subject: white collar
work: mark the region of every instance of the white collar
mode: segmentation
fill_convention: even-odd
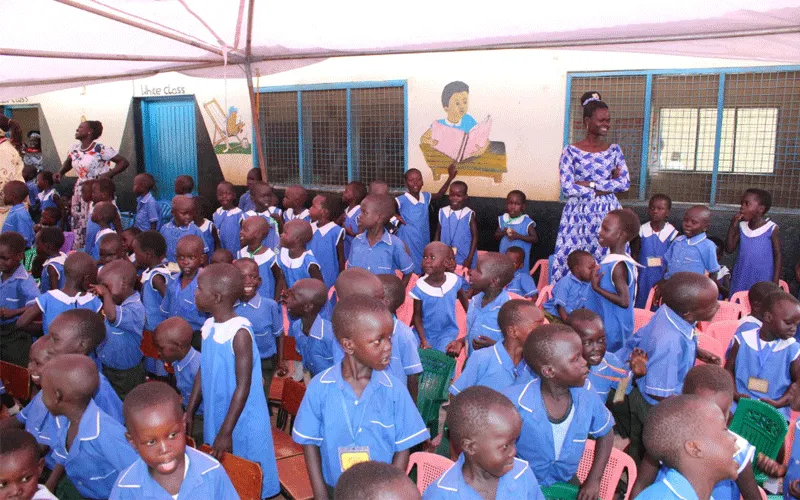
[[[777,352],[785,349],[796,342],[795,338],[783,339],[778,339],[768,342],[764,341],[760,341],[760,328],[756,328],[751,330],[745,331],[740,333],[741,337],[750,348],[757,351],[766,346],[773,346],[772,352]]]
[[[758,228],[754,229],[749,228],[748,222],[744,221],[740,221],[740,228],[743,234],[748,237],[752,238],[760,236],[771,230],[771,229],[777,225],[769,219],[765,224]]]
[[[629,255],[625,254],[609,254],[605,256],[601,262],[601,264],[605,264],[615,262],[625,262],[631,264],[636,267],[644,267],[633,259]]]
[[[319,232],[322,236],[326,236],[328,232],[338,225],[333,221],[328,222],[325,226],[319,227],[317,222],[311,223],[313,232]]]
[[[95,299],[95,296],[89,293],[84,293],[73,296],[68,295],[60,289],[55,289],[48,292],[57,300],[65,304],[74,304],[76,303],[81,306]]]
[[[361,209],[360,205],[361,204],[357,205],[351,209],[347,210],[346,213],[347,217],[352,217]]]
[[[458,220],[462,219],[463,217],[472,213],[472,210],[466,206],[461,209],[457,211],[452,210],[451,206],[447,206],[441,209],[445,217],[449,217],[451,214],[455,214]]]
[[[420,192],[419,200],[409,193],[407,192],[403,194],[408,200],[412,202],[412,204],[416,205],[419,203],[424,203],[425,199],[424,192]]]
[[[459,277],[453,273],[445,272],[445,282],[440,286],[432,286],[426,282],[427,274],[418,280],[416,285],[424,292],[428,295],[436,297],[443,297],[456,286]]]
[[[107,228],[103,229],[101,229],[97,234],[95,240],[96,243],[99,243],[100,239],[107,234],[116,233],[113,229]]]
[[[63,265],[67,257],[66,253],[60,252],[59,251],[59,255],[50,258],[45,261],[43,265],[45,267],[50,264],[52,263],[56,263],[61,264]]]
[[[210,335],[212,327],[214,331],[213,341],[222,344],[227,342],[233,338],[239,330],[244,328],[252,332],[252,326],[249,320],[243,317],[237,316],[222,323],[217,323],[212,316],[204,324],[201,329],[201,335],[204,340]]]
[[[219,207],[216,211],[215,213],[219,215],[235,215],[240,213],[243,211],[238,207],[234,207],[230,209],[226,210],[225,210],[221,207]]]
[[[252,257],[246,249],[248,247],[244,247],[237,253],[237,258],[252,258],[259,266],[269,261],[275,257],[275,253],[270,248],[266,248],[266,252],[259,254],[253,254]]]
[[[760,320],[751,315],[748,315],[743,317],[739,320],[738,325],[740,326],[746,323],[752,323],[757,324],[760,328],[763,324],[764,323]]]
[[[291,269],[301,268],[305,260],[306,255],[310,255],[313,256],[313,252],[311,250],[307,250],[300,255],[299,257],[295,258],[291,258],[289,254],[289,249],[281,247],[279,257],[281,264]]]
[[[293,209],[291,209],[291,208],[286,210],[285,214],[286,214],[289,220],[305,218],[309,216],[309,211],[306,207],[301,213],[297,214],[295,214]],[[269,210],[271,207],[267,209]]]
[[[671,223],[665,221],[664,227],[656,233],[653,229],[650,222],[648,222],[640,226],[640,231],[639,233],[640,237],[645,238],[657,235],[658,239],[662,242],[673,239],[677,235],[677,231]]]

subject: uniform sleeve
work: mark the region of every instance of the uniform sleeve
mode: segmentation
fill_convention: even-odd
[[[523,293],[523,297],[529,298],[538,295],[538,290],[534,281],[532,277],[529,274],[525,273],[521,277],[520,282],[520,286]]]
[[[707,272],[712,273],[717,273],[720,269],[720,265],[717,260],[716,247],[710,240],[704,240],[710,243],[702,247],[702,256],[704,265]]]
[[[150,222],[160,222],[160,211],[157,202],[151,202],[146,204],[146,208],[147,220]]]
[[[216,470],[220,472],[218,474],[214,474],[215,494],[215,499],[236,499],[240,498],[233,485],[226,471],[221,467]]]
[[[161,302],[160,311],[168,317],[171,313],[173,292],[169,282],[168,281],[166,290]]]
[[[422,293],[419,287],[415,285],[412,289],[408,294],[409,297],[416,300],[421,300],[421,293]]]
[[[400,357],[403,368],[406,375],[412,375],[423,372],[423,369],[416,344],[413,338],[413,335],[410,330],[405,332],[405,334],[401,334],[401,338],[398,344],[400,347]]]
[[[678,366],[675,360],[682,358],[682,351],[680,342],[673,338],[667,337],[660,337],[657,342],[652,342],[652,347],[647,354],[649,359],[647,365],[647,373],[643,378],[644,392],[651,396],[663,398],[678,394],[680,390],[680,381],[678,375]]]
[[[474,352],[471,361],[465,365],[460,376],[455,380],[449,389],[449,393],[454,396],[458,394],[467,388],[473,386],[478,385],[478,381],[482,378],[481,375],[483,371],[483,364],[484,358],[483,353],[491,349],[485,349]]]
[[[525,229],[524,229],[526,236],[528,232],[530,227],[533,226],[534,228],[537,227],[536,223],[533,219],[526,215],[526,221]]]
[[[630,187],[630,180],[629,171],[625,161],[624,155],[618,145],[613,146],[614,164],[612,170],[619,168],[620,174],[616,179],[611,177],[596,183],[597,190],[606,191],[615,193],[628,191]],[[612,174],[609,171],[609,176]]]
[[[592,394],[584,399],[591,403],[591,411],[592,419],[589,428],[589,435],[596,439],[606,435],[612,431],[615,422],[613,417],[601,398],[597,397]]]
[[[523,472],[521,477],[517,480],[526,482],[527,490],[526,500],[545,500],[545,497],[537,480],[529,466]]]
[[[396,440],[394,444],[395,452],[406,450],[430,438],[430,434],[420,414],[409,393],[405,387],[396,387],[395,393],[394,418],[396,430]]]
[[[279,337],[283,332],[283,322],[282,311],[280,305],[276,302],[272,301],[269,306],[272,319],[271,331],[274,336]]]
[[[555,284],[552,291],[552,300],[555,307],[559,305],[565,308],[570,295],[569,290],[569,279],[566,277],[564,277]]]
[[[321,404],[322,388],[318,380],[313,380],[303,398],[297,414],[292,432],[292,436],[295,442],[302,445],[310,445],[321,446],[323,439],[323,432]]]
[[[592,194],[594,190],[586,187],[575,184],[575,175],[574,170],[573,157],[568,147],[563,150],[560,160],[559,165],[561,192],[563,196],[568,198],[573,197],[584,197]]]
[[[393,265],[404,274],[411,272],[413,268],[413,262],[410,256],[405,250],[403,243],[398,239],[394,240],[392,245],[393,253]]]
[[[678,243],[674,238],[664,254],[664,263],[669,269],[669,263],[672,259],[673,254],[675,245]]]
[[[138,455],[125,438],[122,429],[116,426],[112,428],[120,432],[113,431],[106,433],[106,437],[101,436],[97,441],[101,446],[103,454],[106,458],[118,472],[122,472],[135,462],[138,457]]]
[[[24,280],[23,280],[20,286],[20,296],[23,300],[22,303],[27,306],[33,303],[40,295],[40,291],[33,279],[29,278]]]

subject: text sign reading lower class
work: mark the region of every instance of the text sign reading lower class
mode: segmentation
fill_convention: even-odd
[[[186,94],[186,89],[182,86],[174,86],[169,84],[162,86],[150,86],[150,85],[139,85],[139,94],[142,96],[158,96],[179,95]]]

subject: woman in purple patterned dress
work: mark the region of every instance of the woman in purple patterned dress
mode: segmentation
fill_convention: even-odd
[[[564,148],[560,162],[560,172],[561,192],[567,200],[562,215],[555,248],[555,256],[551,272],[552,282],[559,280],[568,273],[567,256],[575,250],[585,250],[593,254],[596,260],[600,262],[607,250],[599,246],[598,235],[602,221],[608,212],[622,207],[614,193],[627,191],[630,186],[629,172],[619,145],[606,143],[605,138],[610,127],[610,114],[608,106],[602,101],[599,92],[588,92],[581,97],[586,135],[583,140]]]

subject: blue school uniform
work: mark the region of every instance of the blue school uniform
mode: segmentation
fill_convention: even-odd
[[[477,385],[485,386],[500,392],[515,384],[525,384],[535,377],[523,359],[515,366],[503,343],[499,341],[491,347],[479,350],[473,354],[460,375],[449,388],[450,395],[456,395],[469,387]]]
[[[51,471],[57,463],[54,456],[52,449],[55,439],[55,428],[54,418],[42,401],[43,394],[40,390],[29,403],[22,408],[16,415],[17,421],[23,424],[25,431],[34,436],[38,443],[52,448],[45,456],[45,464]]]
[[[269,358],[277,353],[277,338],[283,333],[283,319],[281,306],[275,301],[257,293],[254,297],[247,302],[238,301],[234,306],[236,314],[249,320],[252,326],[254,338],[261,358]]]
[[[289,250],[285,248],[281,248],[277,260],[286,282],[286,287],[291,288],[298,280],[311,277],[310,272],[311,266],[320,267],[318,262],[313,252],[307,250],[297,257],[293,259],[289,254]]]
[[[747,467],[752,467],[752,463],[755,457],[756,448],[745,439],[731,432],[736,437],[737,451],[734,456],[734,460],[739,466],[737,470],[737,477]],[[741,497],[739,488],[735,480],[727,479],[716,483],[712,491],[712,498],[716,500],[739,500]]]
[[[512,470],[499,478],[495,500],[544,500],[545,498],[537,481],[527,462],[518,458],[514,458],[514,464]],[[429,485],[423,496],[423,500],[446,500],[450,499],[483,500],[482,496],[466,483],[463,476],[464,454],[461,453],[457,461],[435,482]]]
[[[629,304],[627,308],[620,307],[593,290],[589,293],[586,307],[598,314],[603,321],[607,338],[607,349],[612,352],[619,350],[632,335],[634,327],[634,311],[637,277],[637,264],[630,256],[621,254],[608,254],[603,258],[598,272],[603,274],[600,280],[600,287],[609,293],[616,294],[616,288],[614,284],[612,275],[615,267],[621,263],[626,266],[628,277],[627,281]]]
[[[272,300],[275,296],[275,290],[276,282],[274,273],[274,269],[279,268],[276,255],[271,249],[267,247],[264,253],[258,254],[250,254],[246,246],[235,253],[237,259],[242,258],[252,258],[258,266],[259,275],[261,278],[261,284],[258,291],[258,294]]]
[[[635,307],[644,308],[647,298],[652,287],[664,277],[665,262],[664,257],[668,248],[677,235],[677,231],[671,223],[665,222],[664,227],[656,233],[652,228],[650,221],[642,224],[639,231],[640,247],[638,262],[642,267],[639,271],[638,282],[638,289],[636,297]]]
[[[234,255],[240,250],[241,246],[239,238],[241,223],[243,219],[243,212],[240,208],[236,207],[226,210],[221,207],[215,211],[213,218],[213,222],[217,229],[221,247],[229,251]]]
[[[274,207],[268,207],[268,209],[262,212],[257,212],[255,209],[244,212],[242,220],[255,216],[260,216],[266,220],[270,227],[268,233],[262,241],[262,245],[277,252],[280,242],[279,227],[277,221],[272,217],[282,217],[282,212],[278,209]]]
[[[344,227],[351,230],[354,233],[358,233],[358,218],[361,212],[360,204],[356,206],[346,211],[345,218]],[[345,233],[344,252],[346,261],[349,258],[352,244],[354,237]]]
[[[199,331],[210,316],[206,313],[200,312],[197,308],[194,302],[194,297],[198,284],[199,272],[190,283],[181,289],[181,274],[176,275],[172,279],[168,281],[167,288],[161,304],[160,309],[165,318],[176,316],[182,317],[187,321],[194,331]]]
[[[287,208],[283,213],[284,222],[287,222],[291,220],[300,219],[304,220],[310,223],[311,222],[310,217],[310,213],[308,209],[304,208],[301,212],[297,213],[291,208]]]
[[[522,418],[522,430],[517,442],[517,457],[527,460],[541,486],[549,486],[557,482],[567,482],[576,474],[585,446],[587,436],[597,439],[612,431],[614,424],[614,420],[610,412],[594,393],[582,387],[571,387],[572,406],[565,420],[556,428],[547,415],[541,392],[541,379],[535,379],[525,384],[516,384],[503,392],[517,408]],[[554,443],[554,435],[564,440],[559,448]]]
[[[58,289],[51,290],[35,298],[37,307],[42,311],[42,328],[45,335],[49,334],[49,324],[60,314],[68,310],[75,309],[88,309],[94,312],[99,312],[102,307],[102,301],[95,295],[88,293],[79,294],[74,296],[70,296]]]
[[[176,262],[176,250],[179,239],[187,235],[194,235],[200,237],[204,242],[204,247],[203,252],[208,253],[209,248],[205,246],[205,241],[203,238],[203,234],[199,228],[191,221],[187,226],[176,226],[172,220],[160,227],[160,232],[165,239],[167,244],[166,258],[168,262]]]
[[[338,341],[335,337],[330,321],[318,315],[307,335],[303,332],[301,318],[291,323],[289,333],[295,339],[297,351],[301,355],[304,368],[314,376],[335,364],[339,359],[343,358],[343,353]]]
[[[176,386],[181,395],[182,401],[185,408],[188,408],[188,404],[196,375],[200,368],[201,364],[201,353],[196,350],[191,346],[188,352],[184,358],[178,361],[172,363],[174,371]],[[202,414],[202,400],[197,410],[197,414]]]
[[[302,445],[314,445],[320,447],[324,480],[330,486],[335,486],[342,472],[339,451],[343,448],[367,449],[370,460],[391,463],[395,453],[406,450],[428,439],[430,435],[406,387],[385,371],[373,370],[370,380],[360,397],[356,396],[351,386],[342,378],[342,363],[337,363],[311,380],[298,412],[292,433],[294,441]]]
[[[543,309],[554,316],[559,317],[557,307],[559,305],[563,307],[568,314],[577,309],[587,307],[588,297],[592,291],[590,282],[582,282],[569,271],[564,277],[557,281],[552,290],[552,295],[550,299],[544,303]]]
[[[141,362],[143,356],[140,348],[145,320],[145,310],[138,292],[134,292],[120,304],[116,306],[116,321],[112,324],[105,318],[106,333],[106,339],[97,349],[99,358],[104,366],[116,370],[128,370]]]
[[[353,240],[347,267],[359,267],[364,268],[375,274],[392,274],[398,270],[404,275],[413,272],[414,264],[410,256],[406,251],[404,244],[401,240],[384,229],[382,237],[374,246],[370,246],[366,231],[356,236]]]
[[[455,274],[446,272],[444,283],[440,286],[431,286],[426,281],[427,275],[417,280],[415,287],[409,293],[409,297],[420,301],[422,310],[422,320],[428,344],[434,349],[445,353],[448,344],[457,338],[459,331],[455,310],[457,306],[458,296],[462,286],[462,278]]]
[[[20,309],[39,297],[39,290],[34,280],[27,272],[21,263],[10,277],[4,280],[0,279],[0,307],[11,309]],[[16,322],[19,317],[19,316],[2,319],[0,321],[3,325]]]
[[[792,382],[791,375],[791,363],[800,356],[800,345],[793,337],[788,339],[778,339],[768,342],[760,340],[760,328],[737,333],[733,340],[739,347],[735,361],[735,379],[737,392],[748,395],[755,400],[764,398],[776,400],[780,398],[785,394]],[[766,390],[762,392],[762,387],[752,386],[753,379],[761,379],[767,382]],[[788,405],[777,410],[786,416],[786,421],[790,420],[791,409]]]
[[[40,209],[40,203],[38,197],[40,192],[36,183],[36,178],[32,179],[32,180],[25,182],[28,189],[28,198],[31,208],[36,209]]]
[[[202,225],[198,226],[198,229],[200,229],[205,247],[205,252],[207,256],[207,262],[211,263],[211,257],[216,248],[214,240],[212,231],[214,227],[213,222],[205,218]]]
[[[684,234],[674,239],[664,256],[664,261],[666,265],[665,279],[670,278],[674,273],[683,271],[701,274],[708,273],[716,273],[721,269],[717,260],[716,245],[708,239],[706,233],[701,233],[688,240]]]
[[[503,338],[497,319],[500,309],[510,298],[507,291],[503,290],[494,300],[483,307],[482,303],[484,292],[477,294],[470,300],[466,318],[467,328],[466,341],[469,355],[473,354],[473,349],[472,344],[473,340],[479,336],[489,337],[497,342],[502,342]]]
[[[795,425],[794,441],[791,450],[791,454],[786,475],[783,482],[784,484],[784,500],[794,500],[794,497],[789,494],[787,486],[796,480],[800,479],[800,420]]]
[[[420,359],[418,349],[418,341],[410,327],[395,317],[393,319],[394,324],[391,342],[392,346],[392,350],[391,359],[386,371],[401,381],[403,385],[407,385],[407,379],[409,375],[414,375],[422,372],[423,368]]]
[[[538,289],[533,279],[525,268],[521,268],[516,271],[512,280],[506,287],[507,291],[521,296],[525,298],[530,298],[538,295]]]
[[[422,276],[422,257],[425,246],[430,243],[430,230],[429,213],[431,194],[426,192],[421,192],[419,199],[413,197],[410,193],[406,193],[396,198],[399,213],[405,222],[399,229],[397,235],[408,247],[413,264],[414,273]]]
[[[67,256],[64,252],[59,252],[59,255],[50,258],[45,261],[42,267],[42,272],[39,285],[40,293],[45,293],[51,289],[50,277],[48,273],[48,268],[52,268],[56,273],[58,277],[58,281],[55,285],[56,290],[62,288],[65,281],[64,268],[64,264]]]
[[[449,247],[455,248],[455,256],[456,264],[469,268],[474,268],[478,262],[475,253],[470,262],[464,262],[470,251],[472,242],[472,235],[470,225],[472,218],[475,217],[474,211],[468,207],[455,211],[448,206],[439,210],[440,237],[440,241]]]
[[[675,469],[668,469],[662,479],[654,483],[645,489],[637,496],[637,500],[698,500],[698,496],[691,485],[686,478]]]
[[[219,324],[210,317],[202,327],[201,379],[204,408],[204,437],[209,443],[213,443],[228,412],[233,394],[236,389],[236,361],[233,344],[235,336],[240,329],[245,329],[252,338],[252,326],[246,318],[236,317]],[[252,340],[252,356],[251,381],[246,402],[232,433],[232,453],[260,464],[263,472],[261,497],[270,497],[276,495],[280,489],[269,419],[269,412],[261,381],[262,377],[260,364],[254,361],[259,358],[257,343]]]
[[[39,202],[39,206],[42,211],[48,208],[53,208],[60,209],[59,205],[56,203],[55,198],[59,195],[53,187],[47,191],[39,192],[36,196]]]
[[[507,213],[498,217],[498,224],[501,229],[505,230],[509,228],[518,233],[524,236],[528,235],[529,229],[532,225],[535,229],[536,224],[527,214],[523,214],[515,218],[511,218],[509,214]],[[506,234],[501,240],[499,246],[499,252],[505,254],[508,248],[513,247],[518,247],[524,249],[524,262],[523,269],[530,270],[530,251],[532,244],[524,241],[518,240],[511,241]]]
[[[255,205],[252,201],[250,192],[249,190],[244,193],[240,196],[238,204],[238,208],[244,212],[255,209]]]
[[[758,229],[750,229],[747,221],[740,221],[739,226],[740,235],[737,258],[733,270],[730,287],[731,294],[745,290],[749,290],[751,286],[760,281],[772,281],[774,274],[774,261],[772,239],[772,234],[778,226],[773,221],[768,221]]]
[[[144,232],[153,229],[152,223],[156,224],[155,229],[158,230],[161,217],[161,209],[158,203],[152,195],[149,191],[143,196],[136,197],[137,204],[137,208],[134,222],[134,226]]]
[[[630,370],[626,367],[626,363],[622,361],[612,352],[606,352],[603,358],[599,364],[594,366],[590,366],[590,371],[588,379],[591,383],[591,389],[600,397],[602,402],[606,402],[609,392],[617,389],[619,383],[631,376]],[[632,388],[632,384],[628,384],[625,394],[629,394]]]
[[[20,203],[11,207],[2,228],[2,232],[14,231],[22,235],[25,240],[26,249],[32,247],[34,240],[33,221],[25,205]]]
[[[97,261],[100,257],[99,252],[100,251],[99,246],[101,239],[108,234],[117,234],[114,230],[109,228],[105,228],[99,230],[94,237],[93,243],[89,248],[87,239],[87,245],[88,249],[86,251],[93,259]]]
[[[160,308],[164,298],[157,289],[153,286],[153,278],[160,275],[164,278],[167,285],[170,283],[171,277],[170,273],[166,265],[162,263],[152,268],[146,269],[142,274],[140,279],[141,285],[141,299],[145,312],[145,330],[153,331],[166,317]]]
[[[319,263],[324,282],[328,288],[333,286],[340,272],[337,248],[345,233],[344,229],[334,222],[330,222],[322,227],[318,227],[316,223],[312,223],[313,237],[308,246]]]

